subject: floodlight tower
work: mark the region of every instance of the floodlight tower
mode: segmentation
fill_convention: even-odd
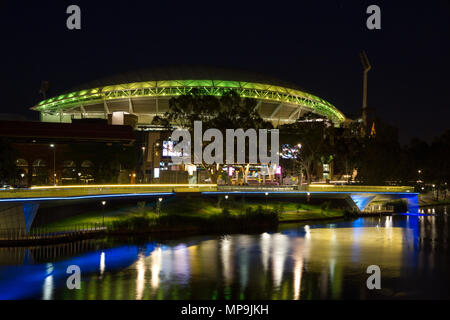
[[[367,127],[367,75],[370,70],[371,70],[371,66],[367,56],[365,52],[363,50],[360,54],[361,61],[363,68],[363,98],[362,109],[363,135],[367,134],[366,133]]]

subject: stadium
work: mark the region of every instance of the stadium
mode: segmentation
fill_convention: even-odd
[[[206,95],[220,96],[227,90],[234,89],[241,97],[257,99],[256,108],[261,116],[276,125],[293,122],[304,113],[311,112],[329,119],[336,127],[346,120],[344,114],[330,103],[321,98],[307,92],[293,84],[253,73],[216,68],[204,67],[173,67],[169,68],[159,68],[125,73],[91,82],[40,102],[30,109],[40,112],[41,122],[63,122],[68,123],[75,119],[98,118],[109,119],[114,124],[115,114],[123,120],[124,115],[134,115],[137,125],[150,125],[154,116],[161,116],[168,110],[170,98],[189,93],[194,88]]]

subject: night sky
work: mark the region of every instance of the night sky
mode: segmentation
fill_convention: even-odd
[[[362,97],[362,70],[358,52],[365,50],[373,67],[369,74],[368,104],[381,119],[399,127],[401,141],[406,144],[414,135],[428,141],[450,127],[450,90],[449,86],[450,56],[450,0],[420,2],[400,1],[273,1],[269,2],[219,1],[186,1],[178,3],[171,1],[74,1],[34,2],[30,5],[16,1],[0,1],[1,59],[1,86],[3,94],[0,107],[0,113],[22,114],[31,119],[37,119],[39,113],[27,110],[40,100],[39,91],[41,80],[50,80],[51,92],[56,93],[95,79],[125,71],[169,65],[207,65],[254,71],[295,83],[309,91],[329,101],[351,118],[359,117]],[[78,31],[66,29],[66,7],[71,4],[80,5],[82,14],[82,29]],[[366,7],[374,3],[381,7],[381,30],[366,29]]]

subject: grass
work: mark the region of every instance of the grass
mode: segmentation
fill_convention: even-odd
[[[297,221],[317,219],[322,219],[342,217],[344,216],[344,211],[340,209],[336,209],[324,206],[321,207],[316,205],[312,205],[292,203],[287,203],[284,208],[285,210],[280,214],[279,218],[280,222]]]
[[[101,223],[103,222],[103,213],[104,215],[104,220],[105,224],[109,224],[115,221],[122,219],[127,216],[131,216],[137,214],[139,209],[137,206],[127,206],[117,209],[111,209],[105,208],[104,211],[100,210],[91,211],[62,219],[47,224],[45,227],[52,228],[66,227],[75,225]]]
[[[226,200],[222,198],[218,200],[202,198],[188,198],[182,200],[173,198],[164,200],[159,210],[156,202],[146,204],[142,202],[135,206],[131,206],[114,209],[105,208],[104,215],[105,224],[113,226],[117,229],[131,229],[177,227],[202,227],[210,229],[230,227],[237,228],[246,225],[275,225],[280,222],[284,222],[335,218],[344,216],[344,211],[340,209],[332,209],[327,201],[320,206],[303,204],[296,202],[273,202],[237,200],[231,199]],[[102,223],[103,212],[98,210],[52,222],[44,227],[51,228],[61,228],[85,224]]]
[[[434,199],[434,197],[426,194],[424,195],[420,194],[419,197],[419,205],[422,206],[442,205],[446,204],[450,204],[450,198],[448,197],[444,199],[442,199],[442,198],[438,200]]]

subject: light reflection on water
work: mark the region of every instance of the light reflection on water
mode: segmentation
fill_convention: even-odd
[[[41,248],[0,248],[0,299],[7,299],[176,299],[275,299],[410,298],[448,298],[449,280],[448,226],[447,215],[435,216],[412,215],[366,218],[321,225],[290,224],[281,226],[279,232],[247,235],[242,234],[225,236],[193,237],[160,243],[152,242],[144,244],[111,245],[97,241],[86,241],[81,244],[71,244],[69,249],[63,245]],[[380,266],[382,274],[382,291],[369,291],[366,287],[366,267],[374,264]],[[67,267],[73,264],[79,265],[82,272],[81,290],[69,290],[65,287]]]

